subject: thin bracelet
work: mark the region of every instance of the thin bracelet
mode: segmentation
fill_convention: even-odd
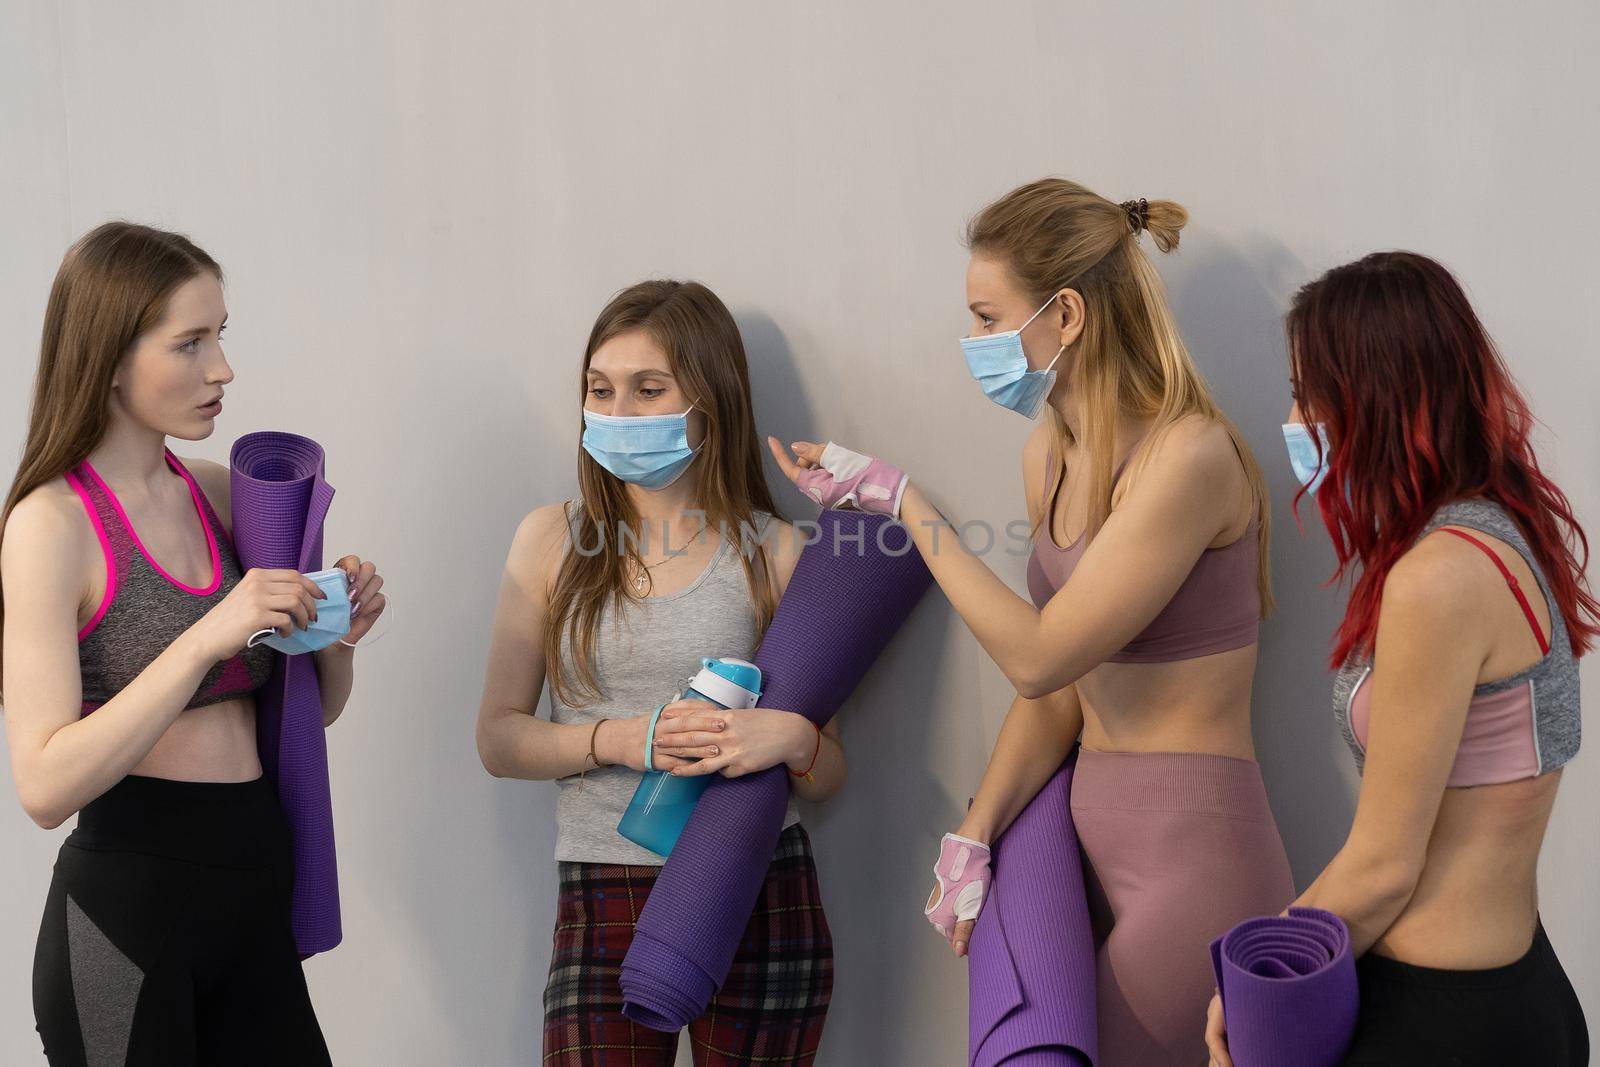
[[[589,750],[585,758],[585,766],[580,770],[579,775],[580,782],[579,789],[582,790],[589,762],[592,761],[596,769],[609,766],[611,764],[602,764],[598,759],[596,747],[598,728],[609,719],[600,719],[595,722],[591,735]]]
[[[816,744],[810,764],[802,773],[787,768],[790,775],[796,778],[802,778],[809,782],[814,782],[813,771],[820,753],[822,734],[820,727],[815,722],[811,723],[816,731]]]
[[[599,761],[596,748],[598,731],[599,727],[605,722],[611,720],[602,718],[595,723],[591,733],[590,745],[587,759],[593,762],[597,769],[603,767],[610,766],[610,764],[603,764]]]

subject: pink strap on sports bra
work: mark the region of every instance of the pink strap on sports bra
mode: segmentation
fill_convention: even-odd
[[[1537,618],[1517,580],[1497,554],[1480,540],[1460,530],[1449,527],[1440,527],[1443,531],[1454,535],[1475,545],[1487,555],[1499,570],[1507,582],[1523,611],[1537,640],[1542,655],[1547,655],[1550,649],[1549,643],[1541,631]]]

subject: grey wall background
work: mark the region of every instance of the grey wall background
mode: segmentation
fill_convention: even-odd
[[[4,0],[0,15],[0,466],[15,469],[47,286],[69,241],[110,216],[186,230],[228,269],[234,383],[217,437],[185,452],[223,461],[237,434],[267,427],[311,433],[327,444],[336,497],[327,545],[379,560],[398,608],[395,632],[364,654],[354,705],[330,735],[346,920],[346,944],[306,968],[336,1059],[345,1064],[535,1063],[553,910],[552,787],[490,780],[477,765],[472,730],[495,586],[512,530],[524,512],[574,489],[575,369],[591,319],[612,291],[644,276],[694,276],[720,292],[746,330],[760,427],[786,438],[833,438],[904,463],[958,519],[1006,520],[1022,513],[1018,452],[1028,425],[982,399],[954,343],[964,329],[962,222],[991,197],[1044,173],[1068,174],[1114,198],[1172,196],[1193,212],[1181,252],[1160,262],[1187,338],[1221,398],[1255,445],[1275,492],[1277,618],[1264,632],[1256,732],[1276,812],[1303,885],[1340,845],[1353,805],[1355,778],[1331,724],[1324,658],[1341,596],[1321,586],[1333,560],[1319,523],[1296,534],[1278,425],[1289,402],[1279,319],[1294,288],[1325,268],[1379,247],[1415,247],[1457,270],[1545,423],[1542,459],[1600,536],[1600,373],[1593,355],[1595,114],[1600,17],[1590,3],[1120,5],[1079,3],[541,4],[90,3]],[[854,776],[838,800],[810,816],[840,963],[824,1063],[957,1063],[964,1040],[964,973],[919,915],[937,842],[974,786],[1011,691],[944,602],[929,598],[842,720]],[[1600,758],[1588,752],[1569,769],[1543,855],[1542,912],[1592,1018],[1600,1018],[1600,921],[1595,915]],[[28,966],[59,833],[39,832],[15,803],[7,765],[0,787],[0,1062],[36,1063]],[[1023,560],[999,556],[995,566],[1020,590]],[[1588,691],[1600,693],[1600,656],[1584,665]],[[785,485],[784,505],[811,514]]]

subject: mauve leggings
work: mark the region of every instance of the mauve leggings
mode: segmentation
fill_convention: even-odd
[[[1097,996],[1100,1054],[1098,1067],[1191,1067],[1205,1062],[1205,1011],[1215,987],[1209,952],[1209,941],[1246,918],[1280,912],[1296,896],[1292,877],[1255,760],[1189,753],[1111,753],[1080,749],[1070,805],[1085,859],[1086,886],[1097,945]]]

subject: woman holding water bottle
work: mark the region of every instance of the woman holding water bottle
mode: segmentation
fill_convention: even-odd
[[[619,972],[642,907],[666,857],[636,842],[668,847],[691,799],[688,783],[717,774],[731,777],[786,764],[793,793],[774,858],[727,981],[689,1032],[696,1064],[809,1064],[816,1055],[832,988],[832,947],[809,843],[793,799],[826,800],[842,785],[846,764],[835,726],[818,729],[796,712],[752,707],[759,676],[748,664],[796,564],[801,543],[779,517],[764,478],[742,341],[728,309],[708,288],[693,282],[650,281],[622,290],[602,311],[591,332],[581,370],[583,432],[578,456],[580,499],[538,508],[521,522],[510,548],[500,592],[477,732],[482,763],[493,776],[558,781],[556,857],[561,881],[545,1009],[544,1064],[555,1067],[616,1063],[670,1065],[679,1037],[640,1026],[623,1015]],[[547,682],[552,712],[548,721],[534,714]]]

